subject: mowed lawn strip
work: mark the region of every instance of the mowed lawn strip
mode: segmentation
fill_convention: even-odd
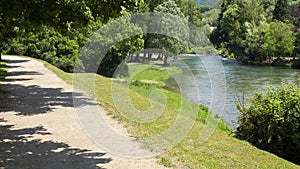
[[[264,168],[268,169],[273,168],[300,168],[300,166],[294,164],[265,151],[259,149],[244,141],[239,140],[233,137],[230,133],[230,129],[221,119],[217,128],[211,137],[203,144],[199,143],[199,135],[205,124],[205,120],[209,113],[204,106],[195,105],[180,96],[180,95],[166,89],[164,81],[171,77],[174,72],[180,73],[177,68],[164,69],[157,66],[153,66],[138,64],[129,65],[130,72],[136,72],[136,70],[142,70],[135,76],[124,80],[131,80],[129,94],[133,104],[136,108],[142,111],[149,109],[151,105],[149,99],[149,94],[154,90],[159,90],[163,92],[167,99],[166,109],[160,117],[153,122],[145,123],[137,123],[129,120],[120,114],[115,107],[111,89],[112,79],[93,74],[77,74],[74,79],[72,73],[67,73],[45,62],[46,67],[50,69],[66,82],[72,85],[72,81],[76,79],[76,86],[96,98],[100,105],[106,110],[108,114],[115,118],[126,127],[129,133],[136,138],[145,138],[157,135],[169,128],[176,119],[182,102],[185,104],[190,104],[199,110],[196,121],[192,129],[186,137],[178,144],[166,153],[158,157],[161,164],[170,167],[180,168],[185,166],[191,168]],[[88,82],[80,79],[90,79]],[[160,82],[151,84],[152,81]],[[79,78],[81,76],[86,78]]]

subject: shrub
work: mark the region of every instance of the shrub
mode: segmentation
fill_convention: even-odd
[[[60,33],[54,29],[44,26],[43,25],[40,29],[33,32],[25,33],[20,34],[17,38],[10,40],[10,47],[7,53],[10,54],[25,55],[36,58],[44,60],[63,70],[67,72],[72,72],[74,68],[76,59],[78,58],[79,47],[77,41],[71,39],[67,36],[64,36]]]
[[[250,106],[244,107],[238,104],[238,108],[241,112],[239,119],[240,124],[236,132],[236,136],[241,139],[246,140],[258,147],[273,153],[293,162],[300,164],[300,124],[300,84],[287,84],[283,83],[280,87],[268,87],[266,92],[257,92],[254,97],[250,99]]]

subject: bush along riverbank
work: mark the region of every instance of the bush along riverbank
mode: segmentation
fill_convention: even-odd
[[[254,145],[262,149],[264,149],[277,155],[294,162],[300,165],[300,156],[298,152],[300,151],[300,129],[299,125],[300,109],[300,85],[298,80],[298,84],[283,84],[280,86],[275,88],[271,86],[268,87],[266,92],[264,91],[257,92],[254,97],[250,101],[250,105],[246,107],[239,105],[237,106],[242,113],[239,119],[240,121],[240,125],[237,130],[237,137],[250,142]]]
[[[244,141],[239,140],[231,135],[230,128],[221,120],[211,137],[204,143],[200,144],[199,139],[199,134],[205,126],[205,120],[208,115],[212,115],[208,111],[206,107],[200,105],[196,120],[192,128],[186,137],[174,147],[165,153],[157,157],[162,165],[169,167],[179,168],[183,167],[196,168],[299,168],[299,166],[285,160],[265,151],[259,149]],[[90,94],[94,94],[99,103],[107,112],[110,115],[123,124],[130,135],[136,138],[148,138],[156,135],[168,129],[176,119],[182,102],[193,105],[197,108],[199,107],[184,99],[180,95],[165,89],[167,88],[164,80],[170,79],[170,72],[180,73],[177,68],[163,69],[157,66],[152,66],[140,64],[129,65],[129,72],[138,70],[142,70],[132,78],[132,82],[130,86],[129,93],[132,103],[138,110],[146,110],[150,108],[149,95],[153,90],[158,90],[164,93],[167,99],[167,103],[164,111],[159,118],[154,121],[147,123],[138,123],[127,119],[118,112],[113,101],[111,92],[112,79],[93,74],[81,74],[78,76],[90,76],[90,78],[95,78],[95,92],[92,87],[92,84],[85,81],[79,81],[76,83],[78,87]],[[72,83],[72,74],[65,72],[45,62],[46,67],[54,72],[61,78],[70,84]]]

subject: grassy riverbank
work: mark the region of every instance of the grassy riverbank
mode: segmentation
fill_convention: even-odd
[[[0,85],[2,80],[3,81],[7,74],[7,65],[6,61],[0,60]],[[0,87],[0,94],[3,92]]]
[[[7,65],[6,61],[0,60],[0,81],[2,81],[5,77],[7,74]]]
[[[177,145],[166,153],[160,156],[160,163],[168,167],[181,168],[185,166],[191,168],[280,168],[300,168],[300,167],[265,151],[260,150],[246,142],[238,140],[230,135],[229,127],[221,120],[217,128],[211,137],[203,144],[199,144],[199,133],[205,126],[205,119],[209,114],[204,106],[200,106],[197,118],[192,129],[187,136]],[[137,70],[142,69],[137,76],[134,77],[129,92],[130,98],[135,107],[140,110],[145,110],[149,109],[151,105],[148,99],[148,95],[154,90],[158,90],[164,93],[168,101],[165,110],[161,116],[153,122],[145,123],[135,123],[123,117],[115,108],[111,89],[112,80],[99,75],[89,74],[80,74],[76,81],[77,87],[81,88],[91,95],[94,95],[101,106],[111,115],[126,126],[129,133],[136,138],[150,137],[158,134],[170,127],[177,117],[181,101],[197,108],[199,107],[184,99],[180,95],[168,90],[164,81],[170,78],[170,73],[180,73],[177,68],[163,69],[156,66],[152,66],[148,69],[144,69],[148,65],[130,65],[129,69],[131,73]],[[53,71],[62,79],[71,84],[73,75],[62,71],[49,64],[45,63],[46,67]],[[87,81],[81,80],[80,76],[84,76],[92,79],[95,78],[95,81]],[[95,82],[95,90],[94,90],[92,82]]]

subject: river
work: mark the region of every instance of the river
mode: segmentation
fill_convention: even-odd
[[[202,104],[208,106],[213,113],[218,115],[230,126],[234,129],[238,126],[238,120],[239,112],[236,107],[237,102],[247,105],[247,97],[251,97],[256,91],[265,89],[267,85],[279,85],[283,82],[296,82],[300,75],[300,70],[280,67],[256,66],[244,65],[236,61],[226,59],[216,55],[187,55],[178,59],[174,64],[176,66],[183,70],[183,77],[182,75],[175,77],[176,82],[181,91],[179,91],[184,97],[198,104]]]

